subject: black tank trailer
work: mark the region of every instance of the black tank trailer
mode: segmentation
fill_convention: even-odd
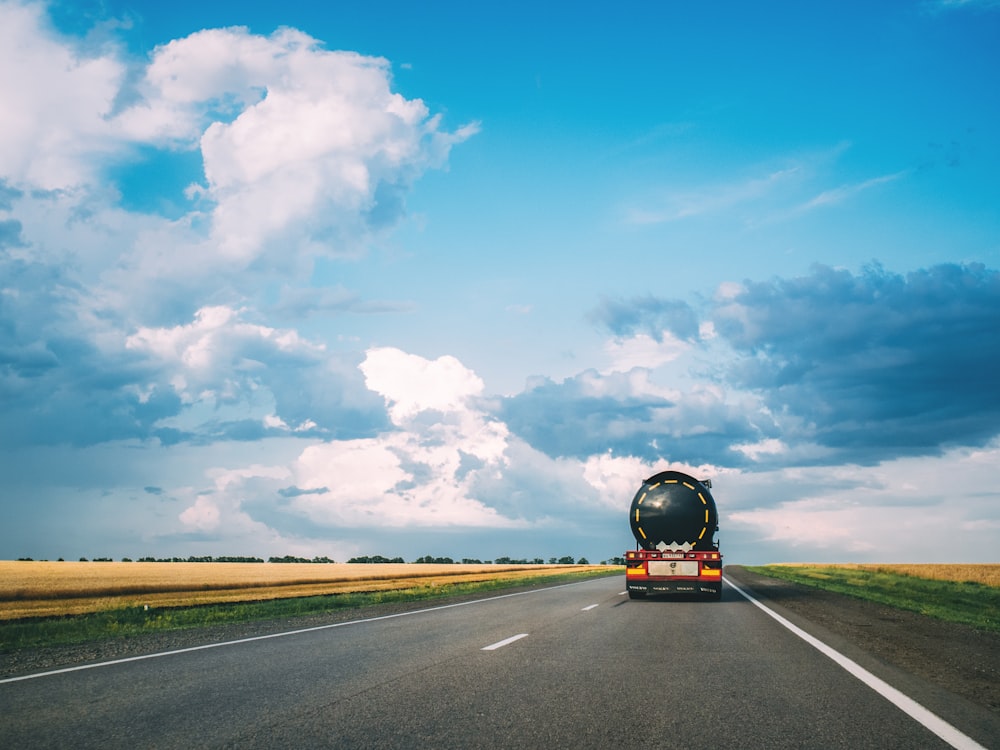
[[[631,599],[658,594],[700,594],[716,599],[721,598],[722,576],[722,556],[716,536],[718,529],[718,515],[715,501],[710,491],[711,480],[698,480],[680,471],[663,471],[644,481],[632,501],[629,513],[630,526],[637,543],[636,550],[626,552],[626,586]]]

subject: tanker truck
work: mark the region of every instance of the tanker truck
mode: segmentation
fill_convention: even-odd
[[[715,535],[718,530],[718,518],[715,502],[710,492],[711,480],[699,481],[684,473],[676,471],[663,471],[644,481],[632,501],[630,509],[630,525],[637,544],[636,549],[625,552],[627,592],[632,600],[660,594],[694,594],[720,600],[722,583],[722,557]]]

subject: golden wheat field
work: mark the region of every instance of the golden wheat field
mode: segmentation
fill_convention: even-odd
[[[978,583],[990,586],[1000,587],[1000,563],[987,564],[833,564],[800,564],[812,567],[823,567],[842,568],[891,573],[935,580]]]
[[[271,599],[364,591],[376,591],[500,579],[542,576],[604,568],[597,565],[551,565],[379,564],[269,563],[0,561],[0,620],[52,615],[79,614],[127,606],[178,606]]]

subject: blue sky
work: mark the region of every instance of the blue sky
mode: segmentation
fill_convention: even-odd
[[[713,479],[727,561],[995,561],[1000,544],[1000,403],[995,374],[1000,366],[1000,99],[994,78],[1000,66],[1000,4],[988,0],[817,4],[665,3],[471,6],[465,3],[285,3],[0,2],[0,557],[260,555],[515,557],[614,557],[632,546],[625,513],[642,479],[668,467]]]

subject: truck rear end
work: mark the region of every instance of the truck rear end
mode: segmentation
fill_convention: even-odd
[[[715,535],[718,530],[718,517],[714,499],[710,492],[711,480],[700,481],[679,471],[663,471],[644,481],[634,498],[630,510],[630,525],[637,544],[637,549],[625,552],[627,592],[632,599],[661,594],[691,594],[721,599],[722,579],[722,556]]]
[[[688,594],[705,595],[715,599],[721,598],[722,573],[722,554],[717,551],[668,552],[640,550],[626,552],[626,585],[630,599],[643,598],[648,595],[667,594]]]

